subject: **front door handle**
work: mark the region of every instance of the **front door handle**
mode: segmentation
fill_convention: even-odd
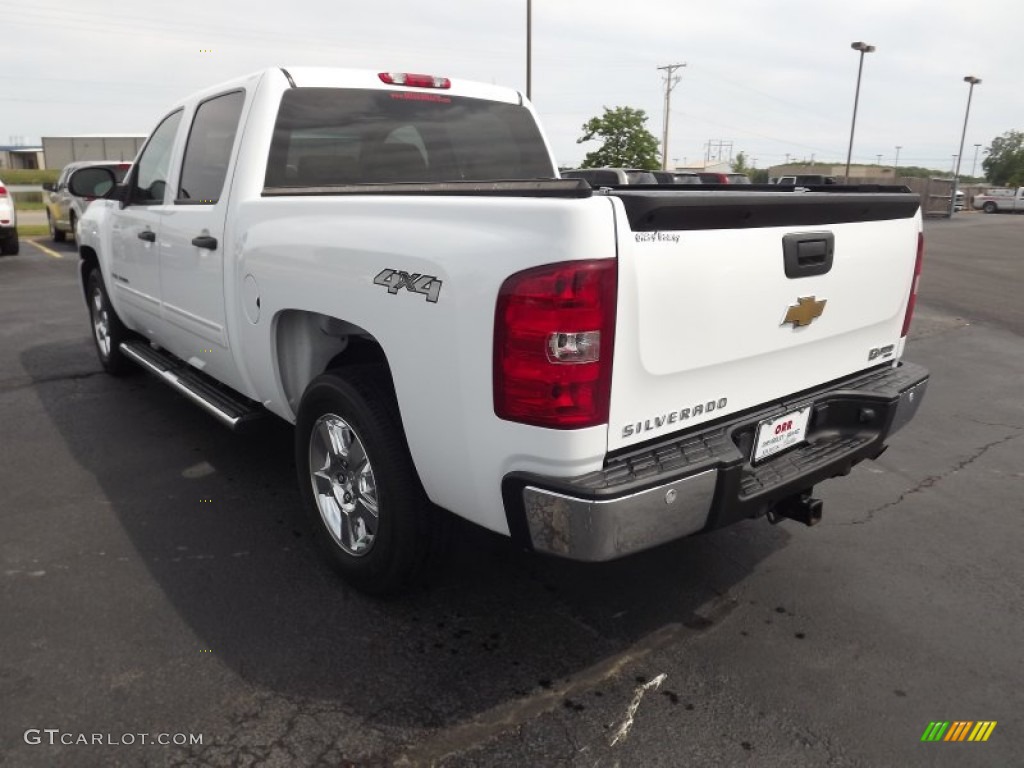
[[[149,242],[156,242],[156,234],[151,230],[147,229],[139,232],[137,236],[141,240]]]
[[[191,242],[193,246],[211,250],[215,250],[218,245],[217,239],[211,236],[206,235],[202,235],[193,238]]]

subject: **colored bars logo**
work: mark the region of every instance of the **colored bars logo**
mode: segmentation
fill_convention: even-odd
[[[939,721],[929,723],[921,738],[921,742],[951,741],[958,742],[967,741],[978,742],[987,741],[998,723],[994,721]]]

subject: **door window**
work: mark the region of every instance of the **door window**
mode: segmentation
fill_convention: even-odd
[[[131,203],[137,205],[158,205],[163,204],[174,141],[183,112],[179,110],[169,116],[159,125],[147,144],[137,164],[137,171],[133,177],[130,199]]]
[[[197,109],[186,146],[176,203],[183,204],[213,204],[218,201],[223,189],[245,96],[244,91],[235,91],[204,101]]]

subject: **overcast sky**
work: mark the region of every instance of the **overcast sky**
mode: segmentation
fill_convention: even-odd
[[[949,170],[958,147],[969,87],[962,78],[972,73],[985,81],[975,89],[961,172],[970,173],[975,148],[1010,129],[1024,130],[1024,70],[1021,57],[1024,4],[1018,0],[989,0],[985,3],[942,0],[860,0],[854,3],[801,0],[706,2],[682,0],[533,0],[533,99],[560,165],[576,165],[593,145],[577,145],[583,123],[606,107],[629,106],[647,111],[649,129],[660,138],[664,111],[661,65],[687,63],[672,94],[669,158],[683,165],[703,159],[707,141],[730,143],[762,167],[794,159],[845,161],[859,55],[849,45],[862,39],[878,49],[865,57],[853,161],[890,164],[899,144],[901,163]],[[497,83],[526,90],[526,0],[289,0],[119,2],[115,0],[0,0],[0,144],[38,141],[42,135],[149,132],[170,104],[197,89],[268,66],[318,65],[421,72]]]

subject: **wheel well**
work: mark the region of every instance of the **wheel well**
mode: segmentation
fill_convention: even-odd
[[[299,310],[286,310],[277,315],[275,323],[275,347],[278,375],[292,412],[297,414],[300,400],[308,385],[315,377],[328,370],[341,368],[354,364],[381,364],[390,382],[390,369],[385,353],[377,339],[368,331],[360,326],[341,319],[318,313]]]
[[[88,294],[85,283],[88,273],[94,268],[99,269],[99,264],[98,257],[94,249],[88,246],[83,246],[79,249],[80,261],[79,269],[80,275],[80,284],[84,295]]]

